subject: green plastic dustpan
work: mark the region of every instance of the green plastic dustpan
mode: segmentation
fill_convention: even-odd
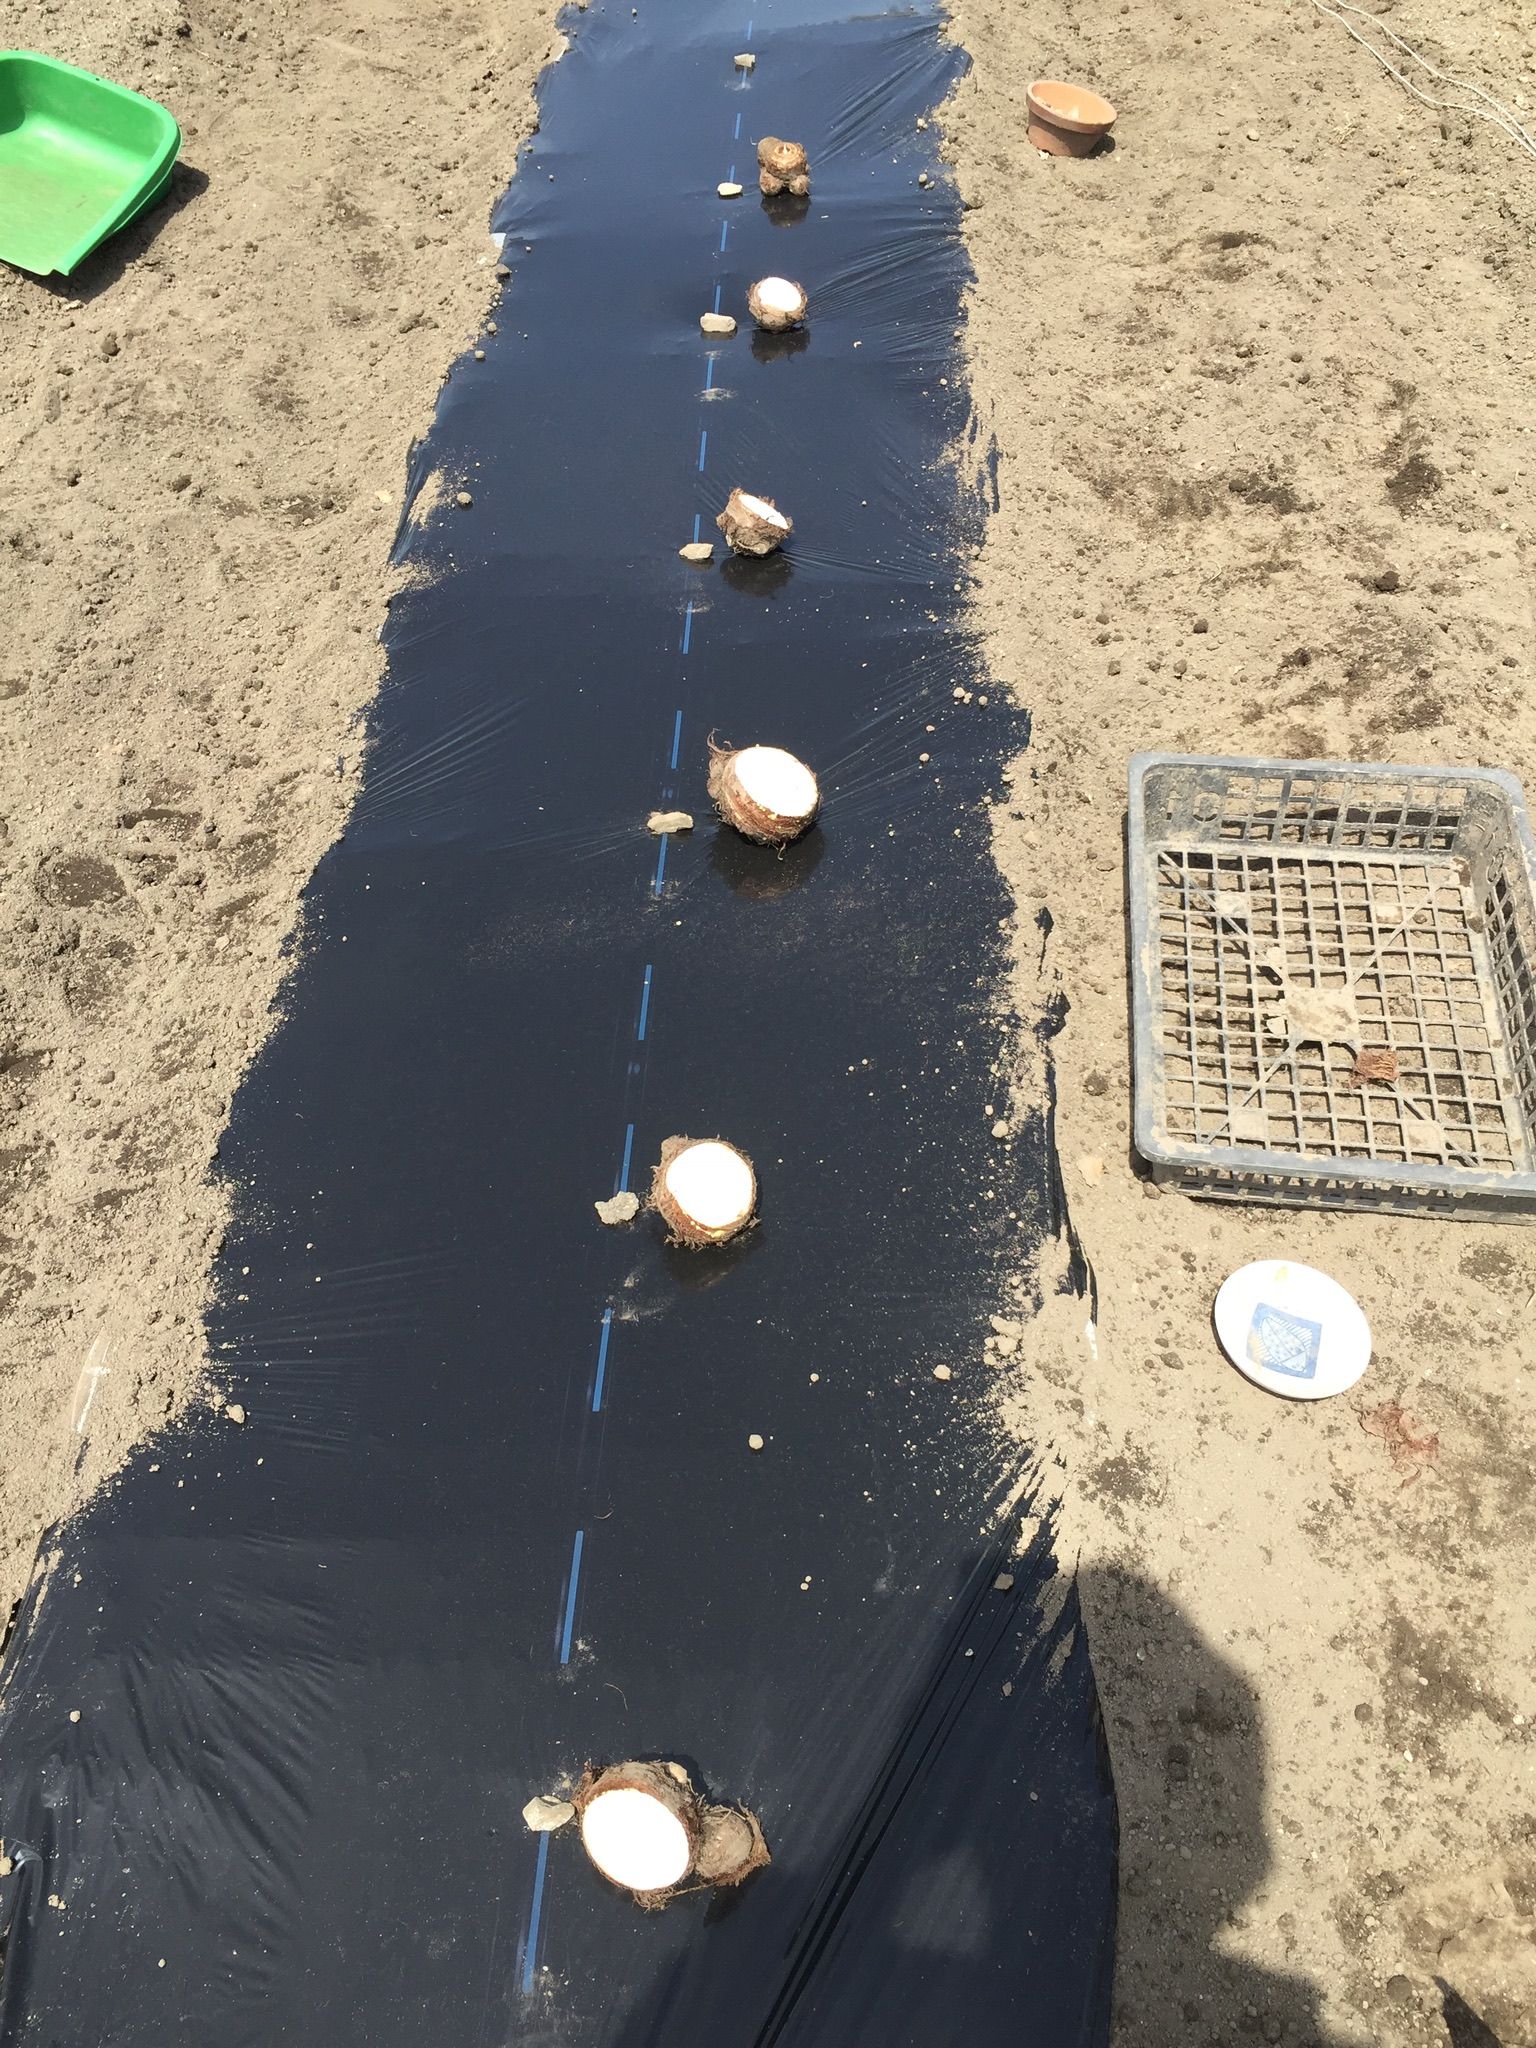
[[[160,198],[166,189],[181,140],[177,123],[165,108],[133,91],[36,52],[0,51],[0,260],[38,275],[69,274],[90,252]]]

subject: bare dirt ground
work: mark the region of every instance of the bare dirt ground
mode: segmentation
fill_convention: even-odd
[[[1026,1017],[1064,993],[1072,1011],[1055,1045],[1062,1153],[1076,1221],[1101,1287],[1095,1349],[1080,1305],[1058,1297],[1000,1378],[1015,1428],[1059,1447],[1124,1815],[1121,2041],[1529,2044],[1536,2016],[1531,1320],[1536,1240],[1521,1230],[1223,1211],[1150,1190],[1130,1159],[1121,836],[1126,756],[1136,747],[1495,763],[1536,782],[1528,554],[1536,166],[1481,125],[1419,108],[1304,0],[1119,0],[1093,11],[1055,0],[955,0],[956,31],[977,62],[947,121],[978,276],[968,324],[976,396],[1002,451],[1002,503],[978,566],[978,612],[992,664],[1036,716],[995,836],[1021,904],[1015,1002]],[[494,259],[482,227],[532,118],[531,83],[553,40],[547,6],[300,0],[250,13],[168,0],[8,0],[0,43],[51,49],[166,99],[188,133],[173,205],[57,290],[0,271],[0,941],[2,1602],[16,1597],[41,1529],[200,1385],[204,1275],[225,1211],[207,1170],[238,1074],[267,1029],[304,881],[347,811],[408,435],[488,303]],[[1352,1403],[1283,1407],[1241,1382],[1215,1350],[1208,1307],[1231,1267],[1280,1248],[1326,1267],[1358,1294],[1377,1335],[1368,1401],[1398,1398],[1440,1441],[1433,1466],[1409,1487]],[[1516,104],[1532,90],[1536,31],[1514,11],[1413,0],[1387,19],[1429,54]],[[1091,164],[1045,164],[1024,145],[1024,84],[1039,73],[1083,79],[1119,103],[1119,147]],[[1019,1105],[1038,1101],[1040,1070],[1020,1033]]]
[[[42,1528],[200,1385],[205,1274],[226,1208],[207,1171],[235,1082],[267,1028],[304,881],[345,818],[359,745],[354,719],[371,694],[408,438],[491,300],[496,259],[484,223],[534,117],[530,85],[554,45],[553,9],[538,0],[302,0],[249,10],[198,0],[10,0],[0,8],[0,46],[44,49],[135,86],[171,106],[186,137],[170,205],[51,286],[0,267],[0,1154],[0,1436],[7,1478],[0,1510],[0,1619],[18,1596]]]
[[[1137,749],[1499,765],[1536,788],[1531,581],[1536,163],[1483,124],[1416,106],[1343,31],[1304,0],[1121,0],[1094,10],[1061,1],[955,0],[955,31],[976,62],[946,121],[977,274],[968,331],[975,396],[1002,451],[1001,500],[978,567],[978,611],[992,668],[1034,713],[1033,741],[995,813],[997,851],[1020,902],[1015,1002],[1026,1017],[1064,993],[1071,1015],[1056,1044],[1060,1151],[1074,1218],[1101,1288],[1095,1349],[1081,1303],[1058,1302],[1006,1369],[1010,1417],[1026,1441],[1055,1443],[1067,1469],[1064,1545],[1078,1555],[1123,1814],[1123,1914],[1117,2038],[1125,2042],[1536,2043],[1536,1631],[1531,1612],[1535,1239],[1528,1228],[1275,1213],[1192,1202],[1149,1186],[1131,1155],[1122,833],[1128,756]],[[1260,1394],[1222,1361],[1209,1321],[1217,1285],[1239,1263],[1282,1252],[1324,1267],[1354,1292],[1374,1325],[1375,1361],[1356,1398],[1291,1405]],[[1473,77],[1520,112],[1536,98],[1536,21],[1526,9],[1387,0],[1382,19],[1444,69]],[[1025,84],[1036,75],[1081,80],[1118,104],[1117,149],[1086,164],[1043,160],[1024,144]],[[1360,1411],[1398,1400],[1439,1453],[1412,1485]],[[1039,1064],[1022,1036],[1018,1099],[1038,1100]]]

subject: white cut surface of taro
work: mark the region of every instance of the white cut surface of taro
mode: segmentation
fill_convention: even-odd
[[[802,762],[785,750],[774,746],[752,745],[736,753],[731,764],[740,786],[756,804],[780,817],[800,818],[814,811],[818,801],[818,787],[814,775]]]
[[[805,302],[805,296],[800,287],[790,280],[775,275],[759,280],[755,288],[758,295],[766,306],[777,312],[797,315],[802,309]]]
[[[708,1139],[686,1147],[673,1158],[664,1171],[664,1182],[673,1199],[688,1216],[710,1230],[724,1227],[748,1216],[754,1202],[753,1174],[745,1159],[729,1145]]]
[[[635,1892],[656,1892],[678,1884],[687,1874],[692,1860],[692,1847],[687,1830],[678,1816],[653,1795],[635,1788],[620,1787],[592,1798],[581,1816],[582,1844],[595,1865],[610,1881]]]
[[[772,525],[784,530],[788,530],[789,520],[776,507],[765,500],[752,494],[741,492],[739,501],[742,507],[754,516],[763,520]]]

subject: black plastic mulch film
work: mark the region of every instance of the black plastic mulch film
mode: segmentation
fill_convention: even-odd
[[[959,591],[983,507],[946,454],[972,430],[955,338],[966,271],[955,195],[917,118],[937,108],[963,61],[929,8],[842,20],[825,0],[650,0],[568,16],[571,45],[543,81],[541,130],[496,221],[512,271],[482,363],[458,362],[410,479],[445,478],[447,502],[399,543],[419,577],[394,606],[363,791],[349,830],[318,870],[283,1020],[239,1094],[221,1158],[238,1196],[210,1336],[250,1421],[175,1430],[62,1534],[47,1590],[24,1610],[8,1659],[3,1724],[4,2040],[71,2048],[603,2043],[606,2048],[1096,2043],[1106,2036],[1113,1929],[1115,1813],[1085,1642],[1044,1540],[1016,1561],[1004,1503],[1025,1467],[998,1450],[977,1355],[1005,1262],[1054,1221],[1044,1119],[1005,1153],[987,1134],[1004,904],[979,806],[1023,723],[978,684]],[[644,1913],[595,1875],[572,1832],[531,1836],[521,1806],[588,1760],[680,1756],[711,1793],[759,1812],[775,1861],[740,1890]],[[604,1230],[593,1199],[645,1180],[663,1138],[725,1134],[758,1163],[763,1223],[734,1253],[668,1251],[652,1221]],[[791,747],[823,777],[823,824],[781,860],[714,827],[703,788],[708,732]],[[675,552],[739,484],[774,497],[797,524],[785,556],[690,569]],[[806,142],[815,179],[808,205],[758,200],[754,143],[766,131]],[[789,339],[752,336],[744,289],[769,271],[807,284],[811,325]],[[676,805],[699,818],[690,838],[650,839],[645,814]],[[743,325],[719,343],[697,325],[716,301]]]

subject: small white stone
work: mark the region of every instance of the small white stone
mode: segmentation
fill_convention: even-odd
[[[740,183],[728,181],[721,181],[717,186],[717,195],[723,199],[734,199],[742,196],[743,188]]]
[[[1010,1126],[1007,1121],[999,1119],[991,1126],[991,1134],[994,1139],[1006,1139],[1010,1134]]]
[[[736,333],[737,323],[733,317],[713,312],[702,314],[699,324],[703,333],[714,336],[728,336]]]
[[[761,1452],[765,1447],[765,1440],[760,1434],[754,1433],[748,1437],[748,1448],[754,1452]]]
[[[655,811],[648,815],[647,829],[653,834],[658,836],[691,831],[694,825],[693,815],[680,811]]]
[[[623,1191],[606,1200],[595,1201],[594,1206],[599,1219],[606,1225],[615,1226],[632,1222],[639,1212],[640,1205],[638,1196],[631,1191]]]
[[[937,1380],[947,1383],[952,1377],[952,1370],[948,1365],[938,1364],[932,1370],[932,1376]]]
[[[734,59],[735,68],[748,72],[754,70],[757,60],[755,54],[749,53],[738,53]]]
[[[682,559],[691,563],[705,563],[712,559],[714,551],[713,543],[701,540],[688,543],[680,547],[679,554]]]

